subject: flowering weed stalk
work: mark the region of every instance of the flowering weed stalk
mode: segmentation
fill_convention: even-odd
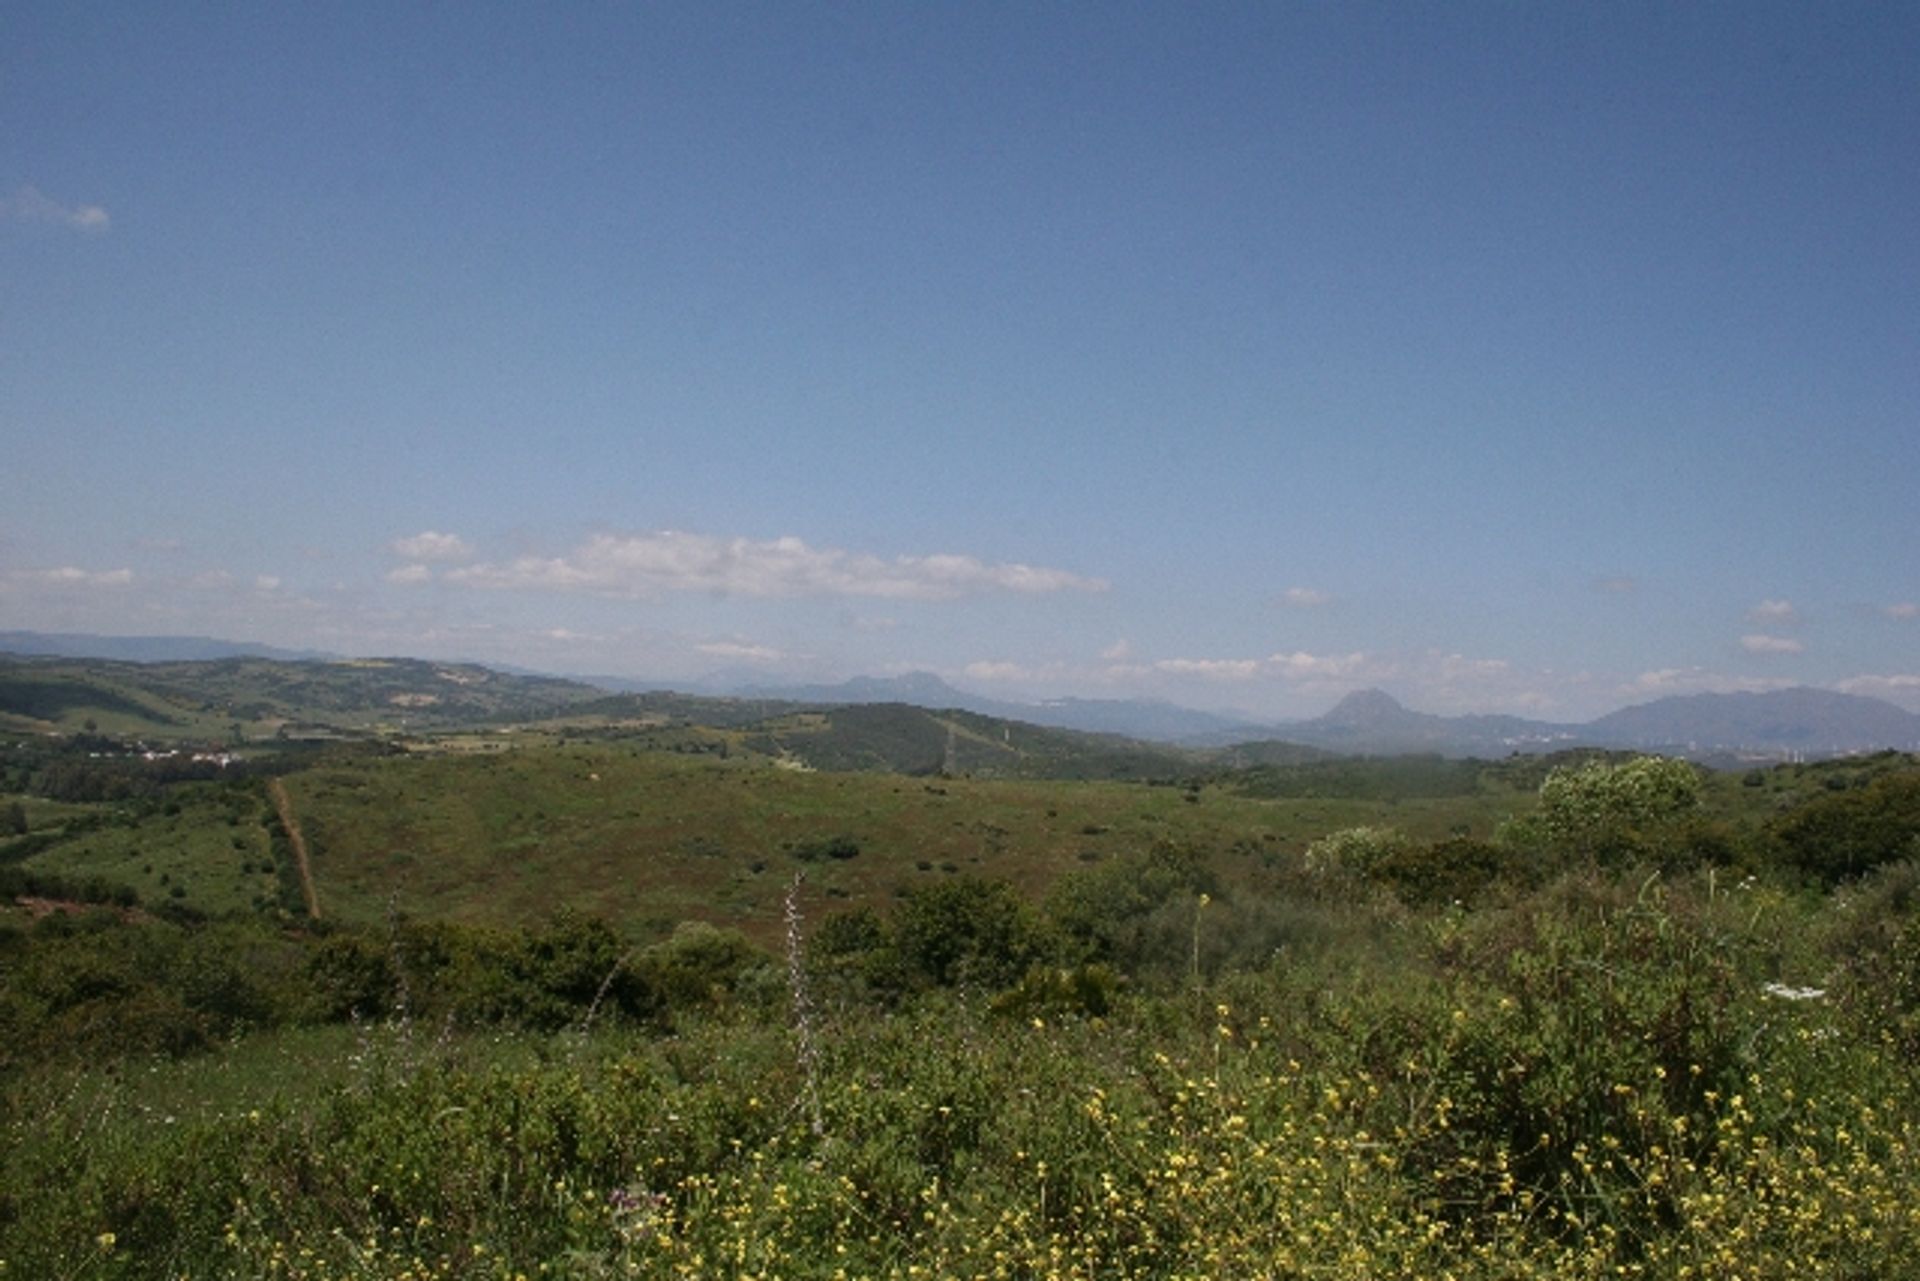
[[[792,1018],[796,1036],[796,1058],[801,1080],[800,1104],[813,1134],[818,1137],[824,1133],[819,1091],[819,1054],[814,1035],[814,1011],[804,966],[803,923],[799,900],[805,872],[796,872],[784,899],[785,944]]]

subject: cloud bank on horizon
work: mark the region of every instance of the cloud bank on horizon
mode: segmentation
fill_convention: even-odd
[[[661,680],[827,681],[924,669],[999,697],[1152,697],[1258,716],[1310,715],[1369,685],[1425,710],[1584,718],[1663,694],[1817,685],[1920,707],[1920,365],[1911,358],[1920,298],[1920,87],[1904,55],[1920,38],[1920,10],[1848,6],[1662,10],[1254,8],[1088,14],[1065,10],[760,11],[725,19],[650,9],[434,11],[140,10],[106,25],[49,0],[14,6],[0,73],[0,128],[0,430],[9,448],[0,526],[0,629],[203,634],[354,654],[405,653]]]
[[[1066,590],[1104,592],[1107,583],[1058,570],[1019,564],[986,564],[971,556],[950,554],[886,558],[812,546],[793,536],[761,541],[665,531],[646,535],[596,534],[567,554],[556,557],[519,556],[505,562],[464,565],[445,573],[445,582],[486,589],[585,592],[639,600],[663,592],[703,592],[754,597],[845,596],[940,600],[991,589],[1036,595]],[[447,536],[425,534],[396,542],[397,550]]]

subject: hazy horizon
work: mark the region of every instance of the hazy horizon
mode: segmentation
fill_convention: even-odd
[[[1418,710],[1581,721],[1665,694],[1819,686],[1920,708],[1920,360],[1919,10],[1880,6],[1038,9],[1015,6],[381,10],[84,10],[32,0],[11,12],[0,81],[0,397],[9,484],[0,515],[0,630],[214,636],[290,648],[472,660],[561,673],[693,682],[727,671],[778,685],[925,671],[1004,701],[1144,697],[1263,720],[1308,718],[1371,686]]]

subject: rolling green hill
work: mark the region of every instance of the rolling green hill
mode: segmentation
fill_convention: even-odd
[[[1193,776],[1219,756],[1107,735],[1055,729],[970,712],[878,703],[819,706],[752,698],[728,699],[663,692],[614,695],[578,682],[501,673],[481,667],[400,659],[296,662],[244,657],[208,661],[135,664],[100,659],[0,659],[0,731],[102,735],[155,742],[250,744],[272,741],[378,736],[424,751],[491,751],[515,744],[597,739],[668,751],[758,755],[814,769],[912,774],[965,773],[985,776],[1139,780]],[[1242,752],[1235,760],[1292,760],[1319,753],[1270,743]]]
[[[404,659],[293,662],[256,658],[142,664],[107,660],[0,658],[0,730],[73,733],[92,727],[102,733],[172,740],[227,741],[320,731],[425,730],[487,722],[538,720],[604,697],[604,691],[572,681],[506,674],[479,666]]]
[[[313,874],[328,917],[377,922],[393,907],[419,916],[504,924],[531,921],[564,905],[606,916],[641,934],[658,933],[687,918],[738,926],[767,941],[778,931],[780,896],[796,871],[830,900],[882,906],[916,886],[967,873],[1002,879],[1036,894],[1070,869],[1166,845],[1195,851],[1231,880],[1250,881],[1331,829],[1386,820],[1429,840],[1463,827],[1484,834],[1526,796],[1494,793],[1381,802],[1372,798],[1243,796],[1225,788],[1029,778],[915,777],[879,772],[829,772],[749,753],[728,756],[637,750],[623,743],[536,744],[496,754],[345,755],[282,778],[311,852]],[[269,910],[276,903],[271,818],[258,782],[178,785],[159,800],[99,807],[113,820],[36,850],[22,861],[32,871],[130,886],[144,902],[213,910]]]

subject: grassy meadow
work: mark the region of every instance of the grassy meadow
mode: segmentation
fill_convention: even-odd
[[[654,932],[688,918],[738,927],[765,943],[781,932],[781,896],[794,871],[806,868],[813,891],[846,905],[885,905],[920,884],[961,874],[1001,879],[1034,896],[1075,868],[1163,844],[1205,852],[1224,877],[1249,883],[1323,832],[1378,818],[1379,803],[1318,797],[1270,803],[1222,789],[1110,783],[915,777],[791,769],[763,757],[715,758],[572,746],[470,758],[451,756],[372,761],[305,771],[287,779],[329,911],[350,919],[374,921],[393,904],[418,915],[501,923],[535,920],[561,902]],[[1507,808],[1526,805],[1528,797],[1479,795],[1396,805],[1395,821],[1424,837],[1466,825],[1488,834]],[[815,854],[841,837],[858,853]]]

